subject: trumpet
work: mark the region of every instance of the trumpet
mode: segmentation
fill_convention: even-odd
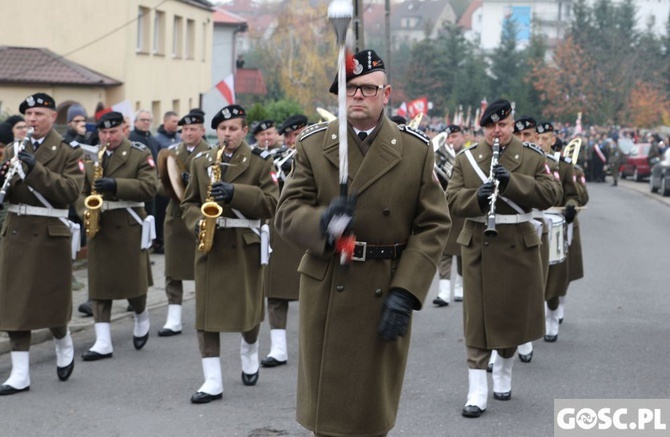
[[[34,127],[29,127],[26,135],[18,146],[16,150],[16,154],[12,158],[8,167],[7,173],[5,175],[5,180],[0,190],[0,204],[3,203],[10,186],[11,181],[18,170],[21,162],[18,158],[18,152],[25,150],[25,147],[31,139],[34,134]]]
[[[280,148],[276,153],[274,157],[274,163],[278,177],[281,181],[285,181],[288,176],[289,171],[284,171],[283,164],[289,163],[295,154],[297,150],[293,148],[288,149],[286,148]]]
[[[97,193],[93,185],[90,195],[85,198],[84,202],[86,209],[84,216],[84,225],[87,238],[93,238],[100,229],[100,216],[103,203],[103,199],[101,195]],[[102,159],[110,143],[103,145],[98,152],[98,159],[94,164],[94,168],[93,183],[97,180],[103,177]]]
[[[447,185],[452,176],[455,159],[456,154],[452,145],[446,142],[448,136],[446,132],[442,132],[434,137],[431,141],[435,152],[435,161],[434,168],[443,188]]]
[[[217,219],[221,216],[223,209],[218,203],[214,201],[211,194],[212,186],[215,182],[219,182],[222,177],[222,173],[221,166],[223,153],[228,144],[225,140],[217,152],[214,166],[212,173],[210,184],[208,188],[207,197],[205,202],[201,207],[201,211],[203,218],[199,220],[198,251],[208,253],[212,247],[217,224]]]
[[[493,154],[491,162],[490,173],[487,182],[492,182],[494,185],[494,191],[490,198],[489,206],[489,210],[487,214],[487,227],[484,232],[485,235],[491,237],[496,237],[498,233],[496,229],[495,219],[496,213],[496,203],[499,191],[499,180],[494,177],[494,169],[498,164],[500,152],[500,147],[499,138],[496,137],[492,148]]]

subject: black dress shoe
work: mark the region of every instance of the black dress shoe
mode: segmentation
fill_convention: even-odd
[[[461,297],[454,297],[454,300],[457,302],[462,302],[463,300],[463,298]]]
[[[261,365],[264,367],[274,367],[287,364],[287,360],[281,361],[280,361],[270,356],[268,356],[261,361]]]
[[[470,418],[476,418],[481,416],[485,410],[486,409],[482,409],[477,406],[470,405],[466,405],[463,409],[462,412],[462,416]]]
[[[556,342],[557,340],[558,335],[545,335],[544,337],[544,341],[547,342]]]
[[[174,331],[170,329],[166,328],[161,328],[158,332],[158,336],[161,337],[169,337],[177,335],[179,335],[183,332],[181,330],[179,331]]]
[[[91,304],[90,300],[79,305],[78,310],[78,311],[82,313],[87,317],[92,317],[93,315]]]
[[[141,337],[139,337],[133,336],[133,343],[134,347],[136,350],[140,350],[144,347],[147,342],[149,337],[149,333],[147,333],[147,334]]]
[[[113,354],[112,353],[106,354],[101,354],[94,351],[89,350],[89,351],[83,353],[81,358],[85,361],[95,361],[104,359],[111,358]]]
[[[520,360],[525,363],[530,363],[532,359],[533,355],[533,351],[532,351],[528,354],[523,354],[519,353],[518,355]]]
[[[208,403],[212,401],[222,399],[222,392],[221,394],[213,395],[207,393],[201,392],[196,392],[191,398],[191,402],[195,404],[201,404]]]
[[[493,363],[489,363],[487,366],[487,370],[486,368],[487,373],[492,373],[493,369]]]
[[[58,367],[57,365],[57,375],[60,381],[66,381],[71,375],[73,371],[74,367],[74,358],[73,358],[71,363],[68,365],[64,367]]]
[[[433,304],[434,304],[439,307],[442,307],[447,306],[450,304],[439,297],[438,297],[433,300]]]
[[[563,323],[563,318],[559,318],[559,325]]]
[[[494,396],[493,394],[494,399],[502,401],[506,401],[511,399],[511,391],[507,391],[509,392],[501,392],[503,393],[498,392],[494,392]]]
[[[255,372],[257,373],[251,374],[247,374],[243,372],[242,371],[241,377],[242,381],[245,386],[252,386],[256,385],[257,382],[259,377],[259,371]]]
[[[17,389],[9,385],[4,385],[0,386],[0,395],[10,395],[30,390],[30,386],[28,386],[22,389]]]

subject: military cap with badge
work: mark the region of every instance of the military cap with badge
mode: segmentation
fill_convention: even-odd
[[[346,81],[369,74],[376,71],[385,72],[385,66],[383,60],[377,55],[375,51],[370,49],[361,51],[352,56],[349,56],[347,60],[347,68]],[[336,74],[335,78],[329,90],[330,93],[338,95],[338,75]]]
[[[190,125],[195,124],[204,124],[204,112],[200,110],[195,111],[193,110],[183,117],[178,121],[178,126]]]
[[[19,110],[21,114],[25,114],[26,110],[33,108],[45,108],[53,110],[56,110],[55,100],[52,97],[45,93],[37,93],[27,97],[19,106]]]
[[[452,134],[453,133],[457,133],[462,132],[462,128],[459,126],[455,124],[451,124],[446,127],[445,131],[447,135],[448,136]]]
[[[554,128],[552,124],[548,122],[542,122],[537,125],[537,132],[541,134],[554,131]]]
[[[213,118],[211,124],[211,129],[216,129],[221,122],[230,120],[238,118],[246,118],[247,114],[245,109],[241,105],[232,104],[234,105],[229,105],[221,109]]]
[[[253,130],[252,134],[255,135],[259,133],[269,129],[275,126],[275,122],[272,120],[263,120],[265,121],[260,121],[255,127]]]
[[[280,135],[300,129],[307,126],[308,122],[308,118],[304,115],[300,114],[291,116],[284,121],[279,128],[278,132]]]
[[[107,129],[122,125],[124,122],[124,117],[122,113],[114,111],[110,111],[112,112],[105,113],[98,121],[96,125],[97,129]]]
[[[515,120],[514,129],[514,133],[518,133],[524,130],[534,128],[537,130],[538,125],[536,121],[533,117],[527,115],[523,115]]]
[[[506,118],[512,114],[512,108],[510,102],[504,99],[499,99],[488,105],[483,114],[480,120],[480,126],[484,127],[491,124],[496,123]]]

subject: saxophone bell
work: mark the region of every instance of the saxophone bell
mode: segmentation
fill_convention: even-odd
[[[101,146],[98,152],[98,159],[94,164],[94,168],[93,185],[91,189],[91,194],[85,198],[84,203],[86,210],[84,214],[84,225],[87,238],[93,238],[100,231],[100,219],[101,211],[104,201],[101,195],[96,192],[95,187],[95,181],[103,177],[103,173],[102,160],[106,151],[110,144],[106,142],[105,146]]]
[[[208,188],[206,201],[201,207],[201,213],[204,217],[199,220],[198,248],[197,246],[198,251],[208,253],[212,247],[217,224],[217,220],[223,212],[223,208],[212,198],[211,192],[213,184],[221,180],[222,174],[221,166],[223,154],[228,145],[228,141],[225,139],[216,154],[216,160],[212,170],[212,174],[210,184]]]

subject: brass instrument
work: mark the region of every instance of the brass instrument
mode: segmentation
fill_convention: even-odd
[[[175,152],[169,149],[161,149],[157,156],[157,164],[159,179],[165,190],[175,202],[180,203],[184,196],[185,188],[181,174],[187,171],[185,167],[179,160]]]
[[[25,150],[25,147],[31,139],[34,134],[34,127],[29,127],[28,131],[16,150],[15,156],[11,158],[9,166],[5,175],[5,180],[0,190],[0,206],[4,201],[4,199],[9,189],[12,180],[22,162],[18,158],[18,152]]]
[[[494,185],[494,191],[490,198],[489,209],[487,216],[487,227],[484,232],[485,236],[493,237],[497,236],[498,233],[496,229],[495,219],[496,213],[496,203],[499,191],[499,180],[494,177],[494,167],[498,165],[500,150],[499,138],[495,137],[492,149],[493,154],[492,158],[489,177],[487,182],[492,182]]]
[[[410,127],[414,129],[418,129],[420,126],[424,114],[425,113],[421,112],[415,116],[407,125]]]
[[[581,149],[582,140],[579,136],[571,140],[564,148],[563,152],[563,156],[570,158],[573,165],[576,165],[579,157],[580,147]]]
[[[228,144],[226,140],[217,152],[215,162],[213,168],[209,187],[208,188],[206,201],[201,207],[201,211],[203,218],[199,219],[198,251],[207,253],[211,250],[217,225],[217,219],[221,216],[223,209],[218,203],[214,201],[211,195],[212,185],[221,180],[222,174],[221,166],[223,153]]]
[[[431,141],[435,152],[435,161],[434,168],[437,175],[440,180],[442,186],[445,187],[451,178],[456,155],[453,146],[447,143],[447,139],[448,135],[447,132],[442,132],[434,137]]]
[[[84,216],[84,224],[87,238],[93,238],[100,229],[100,217],[103,200],[102,196],[96,192],[94,185],[95,181],[103,177],[103,173],[102,160],[109,144],[107,143],[99,149],[96,162],[94,164],[94,172],[91,190],[91,194],[87,196],[84,202],[86,209]]]
[[[337,119],[337,116],[336,116],[330,112],[323,108],[317,106],[316,111],[319,115],[321,117],[321,121],[324,121],[329,122]]]
[[[273,155],[273,160],[279,180],[285,181],[288,176],[288,172],[284,171],[282,167],[287,162],[294,156],[297,150],[294,148],[287,148],[283,147],[278,149],[274,156]]]

